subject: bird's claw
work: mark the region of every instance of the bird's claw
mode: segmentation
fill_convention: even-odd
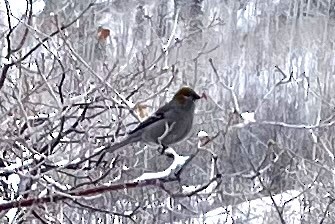
[[[164,145],[162,145],[158,148],[158,152],[162,155],[166,152],[165,151],[168,147]]]

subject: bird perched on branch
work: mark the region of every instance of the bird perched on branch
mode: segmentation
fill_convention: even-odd
[[[184,140],[190,132],[192,127],[195,108],[195,101],[206,97],[206,95],[199,96],[191,87],[182,87],[167,104],[161,107],[152,115],[141,123],[133,130],[129,132],[127,138],[124,140],[111,146],[108,150],[112,151],[132,143],[141,141],[141,142],[157,144],[163,146],[163,150],[170,145]]]

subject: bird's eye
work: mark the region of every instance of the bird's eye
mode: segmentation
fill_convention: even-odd
[[[187,93],[186,93],[182,95],[186,98],[190,98],[191,96],[191,94]]]

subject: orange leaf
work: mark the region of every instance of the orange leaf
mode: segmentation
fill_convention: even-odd
[[[110,30],[108,29],[104,29],[106,28],[99,27],[98,30],[98,39],[104,41],[110,36]]]
[[[148,115],[148,109],[147,111],[148,106],[143,104],[144,105],[140,104],[137,104],[136,107],[136,111],[139,115],[141,118],[146,118]]]

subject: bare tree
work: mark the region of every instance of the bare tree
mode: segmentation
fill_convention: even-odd
[[[154,1],[150,0],[132,1],[119,0],[109,1],[40,1],[26,0],[25,10],[18,14],[15,1],[5,0],[1,2],[0,22],[1,54],[0,95],[0,211],[1,223],[79,223],[137,223],[210,222],[210,215],[216,209],[221,209],[219,223],[292,223],[295,216],[299,223],[334,223],[335,215],[331,213],[334,200],[334,84],[334,2],[319,0],[240,1],[194,0]],[[155,148],[142,144],[130,145],[116,151],[108,150],[113,143],[120,141],[127,133],[173,95],[174,91],[183,85],[193,86],[198,92],[205,92],[208,100],[198,104],[193,132],[188,140],[174,146],[164,156]],[[269,205],[263,204],[267,218],[260,220],[260,210],[256,211],[250,206],[245,206],[245,202],[267,197]],[[297,201],[300,209],[291,210]],[[296,192],[288,198],[282,198],[290,192]],[[43,10],[36,13],[40,3]]]

